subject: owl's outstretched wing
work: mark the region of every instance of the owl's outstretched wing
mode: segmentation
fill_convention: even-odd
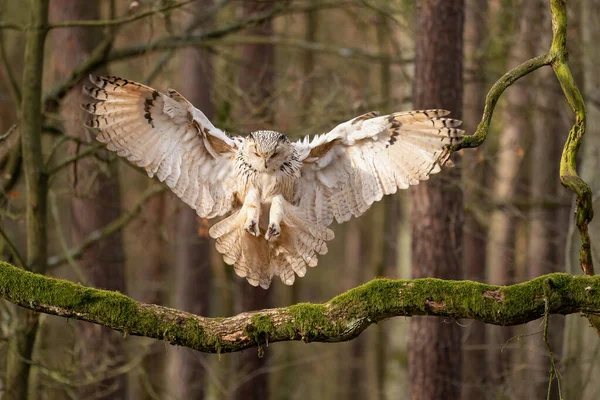
[[[174,90],[169,89],[168,96],[142,84],[116,77],[89,77],[95,87],[84,87],[84,93],[97,101],[83,105],[84,109],[94,115],[87,126],[100,131],[96,137],[100,142],[105,143],[108,149],[144,168],[150,177],[156,175],[161,182],[165,181],[169,188],[202,217],[209,218],[227,213],[233,206],[234,167],[233,158],[242,138],[232,139],[212,124],[204,114]]]
[[[374,112],[362,115],[339,125],[328,133],[316,136],[311,142],[306,138],[295,145],[303,165],[295,203],[306,212],[310,219],[326,226],[332,223],[334,218],[339,222],[344,222],[355,216],[363,214],[374,202],[382,199],[383,195],[395,193],[398,188],[404,189],[428,179],[429,175],[437,173],[451,155],[445,146],[461,142],[464,131],[457,128],[462,121],[442,117],[450,113],[445,110],[422,110],[396,113],[382,117]]]

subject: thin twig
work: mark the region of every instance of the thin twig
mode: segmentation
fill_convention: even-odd
[[[161,13],[176,9],[198,0],[185,0],[178,3],[167,3],[168,5],[127,17],[108,20],[93,20],[71,21],[67,21],[55,23],[48,26],[48,29],[82,27],[112,27],[121,25],[139,20],[155,14]]]
[[[122,214],[121,216],[105,226],[90,233],[86,236],[80,244],[66,252],[64,256],[53,256],[48,259],[48,267],[56,267],[64,264],[69,261],[69,257],[75,259],[80,257],[84,250],[117,231],[123,228],[133,220],[142,210],[142,206],[152,197],[166,190],[165,185],[154,185],[145,191],[131,210]]]
[[[44,103],[47,110],[57,106],[59,102],[78,82],[95,69],[114,61],[121,61],[128,58],[142,55],[153,51],[166,50],[187,45],[193,45],[193,43],[187,43],[182,37],[178,37],[179,41],[173,41],[174,38],[164,38],[152,42],[117,50],[110,51],[112,43],[113,35],[109,35],[102,43],[98,45],[85,61],[75,68],[69,78],[65,81],[61,82],[54,87],[45,98]],[[242,21],[230,24],[224,27],[205,32],[200,36],[206,39],[216,39],[241,30],[246,28],[254,24],[262,22],[269,19],[282,12],[282,7],[280,6],[266,12],[257,13]],[[206,12],[213,13],[210,9]]]
[[[7,85],[15,107],[16,107],[18,111],[21,103],[21,95],[20,88],[13,70],[11,66],[9,58],[6,52],[4,37],[0,29],[0,61],[4,75],[6,79]]]
[[[95,153],[100,149],[105,147],[105,145],[101,143],[97,143],[92,145],[86,149],[64,160],[59,164],[51,169],[47,170],[48,177],[56,173],[67,167],[73,163],[79,160]]]
[[[15,264],[21,268],[25,268],[26,264],[23,258],[16,247],[2,228],[2,226],[0,226],[0,239],[2,239],[8,248],[8,249],[12,255],[15,261]]]
[[[87,285],[87,279],[81,267],[71,255],[69,251],[67,242],[63,231],[55,193],[53,191],[49,191],[50,208],[54,219],[54,223],[56,228],[57,236],[65,257],[68,263],[76,274],[80,282]]]
[[[562,400],[561,382],[559,370],[556,366],[555,358],[550,346],[548,338],[548,331],[550,315],[550,298],[552,291],[551,281],[549,278],[544,280],[544,309],[543,332],[543,340],[550,358],[550,374],[547,393],[547,400],[551,400],[551,393],[552,383],[556,378],[557,383],[559,399]]]
[[[24,31],[24,27],[20,25],[12,23],[2,22],[0,22],[0,31],[3,30],[9,30]]]

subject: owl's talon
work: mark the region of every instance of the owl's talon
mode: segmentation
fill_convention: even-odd
[[[279,224],[273,223],[271,223],[266,233],[265,238],[266,240],[270,240],[273,239],[281,234],[280,228]]]
[[[246,226],[244,229],[247,232],[257,237],[260,235],[260,231],[258,225],[258,224],[255,220],[251,220]]]

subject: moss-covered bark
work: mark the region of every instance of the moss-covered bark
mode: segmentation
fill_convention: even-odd
[[[287,307],[250,312],[227,318],[208,318],[165,307],[137,302],[120,293],[97,289],[24,271],[4,262],[0,262],[0,297],[25,308],[39,312],[96,323],[127,334],[154,338],[208,353],[233,352],[278,341],[301,340],[307,342],[339,342],[353,339],[371,324],[395,316],[427,315],[454,318],[469,318],[497,325],[517,325],[545,316],[545,299],[548,298],[548,310],[550,314],[568,314],[580,312],[588,314],[600,314],[600,276],[575,276],[559,273],[549,274],[524,283],[502,287],[467,281],[453,281],[428,278],[413,280],[377,279],[342,294],[323,304],[302,303]]]

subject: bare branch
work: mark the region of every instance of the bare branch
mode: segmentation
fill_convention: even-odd
[[[101,143],[97,143],[92,145],[83,151],[79,152],[76,154],[62,161],[62,162],[51,169],[47,170],[47,175],[51,176],[56,173],[67,167],[73,163],[81,159],[94,154],[100,149],[105,147],[105,145]]]
[[[8,55],[6,54],[6,50],[5,46],[4,35],[0,29],[0,62],[2,67],[2,71],[6,79],[11,96],[14,104],[18,111],[21,103],[21,95],[20,88],[12,68],[11,67]]]
[[[149,52],[161,50],[166,50],[187,45],[191,45],[194,43],[186,43],[185,39],[188,35],[177,38],[163,38],[150,43],[146,43],[118,50],[114,50],[109,53],[113,41],[112,35],[109,35],[87,58],[83,63],[73,70],[73,72],[67,80],[58,84],[52,89],[44,100],[44,103],[47,109],[57,106],[59,102],[79,81],[85,77],[95,69],[107,63],[145,54]],[[206,32],[199,36],[206,39],[216,39],[241,30],[251,25],[265,21],[282,12],[284,7],[280,6],[266,12],[258,13],[242,21],[235,22],[222,28],[220,28]],[[210,9],[206,12],[212,14],[214,11]]]
[[[144,192],[138,201],[130,211],[121,215],[121,216],[103,228],[96,230],[87,235],[79,245],[67,252],[65,256],[53,256],[48,259],[48,267],[56,267],[64,264],[68,262],[70,258],[75,259],[81,256],[82,252],[87,248],[117,231],[123,228],[137,216],[142,211],[142,207],[145,202],[154,196],[166,190],[166,187],[162,185],[154,185]]]
[[[12,23],[4,22],[0,22],[0,30],[10,30],[23,31],[24,29],[24,27],[20,25]]]
[[[0,261],[0,297],[30,310],[100,324],[129,335],[146,336],[209,353],[233,352],[280,341],[339,342],[354,339],[371,324],[395,316],[429,315],[455,319],[464,318],[474,319],[497,325],[517,325],[551,314],[600,313],[600,276],[575,276],[559,273],[549,274],[524,283],[502,287],[467,281],[449,281],[430,278],[411,280],[377,279],[344,293],[323,304],[304,303],[286,307],[249,312],[226,318],[208,318],[165,307],[137,302],[121,293],[89,288],[68,281],[51,278],[21,270]]]
[[[235,45],[258,44],[266,44],[287,46],[315,52],[335,55],[344,58],[353,58],[387,62],[395,64],[404,64],[412,62],[413,60],[394,59],[385,54],[381,54],[371,53],[358,48],[332,46],[322,43],[278,36],[251,36],[245,35],[232,38],[227,38],[218,40],[201,40],[197,45],[215,46],[216,45]]]
[[[169,11],[179,8],[196,0],[185,0],[178,3],[173,3],[167,2],[167,5],[160,8],[149,10],[148,11],[126,17],[108,20],[94,20],[72,21],[67,21],[55,23],[48,26],[48,29],[82,27],[113,27],[136,21],[159,13],[163,13]]]
[[[6,233],[3,229],[1,225],[0,228],[0,238],[5,244],[8,248],[9,251],[12,255],[17,265],[22,268],[25,268],[26,265],[24,260],[20,253],[16,247],[12,242]]]

